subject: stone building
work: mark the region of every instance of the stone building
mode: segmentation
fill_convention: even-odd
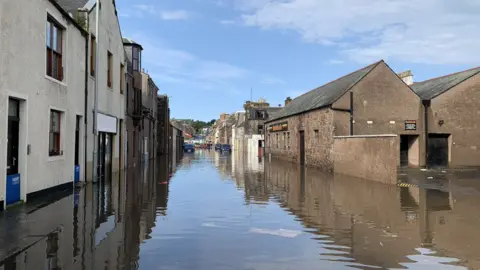
[[[424,162],[423,115],[423,108],[419,96],[383,61],[379,61],[304,94],[294,99],[283,109],[267,120],[267,126],[266,151],[273,156],[305,165],[319,167],[327,171],[333,171],[332,149],[334,136],[351,135],[396,134],[401,138],[399,153],[402,157],[400,165],[423,166]]]
[[[88,45],[88,33],[81,24],[71,17],[58,1],[48,0],[36,1],[0,1],[0,58],[3,62],[0,66],[0,148],[3,152],[0,156],[0,171],[6,173],[0,180],[0,210],[21,200],[25,202],[35,193],[66,185],[73,187],[73,182],[85,179],[85,146],[84,139],[86,128],[85,114],[92,115],[85,112],[85,96],[88,91],[86,81],[88,77],[86,57]]]
[[[425,107],[425,116],[427,124],[423,132],[428,135],[425,139],[428,146],[426,153],[426,158],[429,166],[455,167],[474,166],[480,166],[480,113],[479,109],[480,99],[480,67],[457,73],[412,84],[411,87],[421,98]]]
[[[158,95],[157,98],[157,156],[163,156],[168,155],[168,145],[170,133],[170,117],[169,100],[167,95]]]
[[[143,161],[148,162],[148,160],[155,158],[155,154],[157,135],[156,137],[157,115],[157,101],[156,97],[159,89],[153,81],[149,74],[148,74],[143,71],[142,74],[142,113],[143,117],[142,126],[142,145]]]
[[[141,133],[142,129],[142,92],[141,69],[141,54],[143,49],[141,45],[131,39],[123,38],[123,42],[127,62],[126,77],[125,119],[126,137],[127,141],[125,149],[126,149],[126,166],[129,167],[136,166],[136,164],[140,164],[142,155]]]

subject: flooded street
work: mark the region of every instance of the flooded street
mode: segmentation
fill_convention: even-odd
[[[1,213],[2,231],[0,238],[2,245],[29,243],[28,247],[12,254],[0,253],[6,259],[0,262],[0,269],[262,269],[455,269],[480,269],[480,178],[475,171],[440,171],[436,172],[404,171],[398,176],[404,183],[398,187],[341,176],[332,176],[310,168],[300,169],[298,165],[277,161],[261,161],[257,158],[237,153],[227,154],[199,150],[194,154],[185,154],[180,164],[170,164],[165,160],[159,160],[139,170],[115,176],[111,183],[88,185],[70,194],[63,194],[46,203],[38,203],[25,210],[13,210]]]

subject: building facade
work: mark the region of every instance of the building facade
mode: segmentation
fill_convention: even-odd
[[[142,143],[143,161],[145,162],[156,157],[156,145],[157,138],[156,134],[157,124],[157,93],[159,89],[155,84],[150,76],[146,73],[142,71],[142,112],[143,116],[142,127],[143,132],[142,137]]]
[[[85,117],[86,71],[87,33],[79,23],[70,17],[64,9],[56,1],[43,0],[39,1],[0,1],[0,31],[2,35],[0,42],[1,75],[0,84],[0,148],[4,151],[0,157],[0,171],[7,172],[0,180],[0,209],[20,201],[27,201],[29,196],[37,192],[64,185],[73,185],[74,181],[82,180],[85,176],[85,147],[83,138],[85,131]],[[29,18],[24,21],[17,18]]]
[[[126,89],[125,78],[126,61],[121,32],[116,7],[114,1],[101,1],[101,8],[97,11],[97,5],[87,7],[86,26],[89,32],[89,55],[88,60],[89,64],[87,112],[88,121],[87,148],[92,155],[87,155],[87,179],[96,182],[110,179],[112,174],[124,167],[125,111],[125,93]],[[66,6],[73,1],[62,0]],[[97,31],[97,19],[98,21],[98,34]]]
[[[427,135],[425,144],[428,145],[425,155],[425,158],[429,167],[463,167],[480,166],[480,122],[479,118],[480,90],[480,67],[461,72],[447,75],[422,82],[414,83],[410,87],[421,97],[424,108],[424,115],[426,124],[423,133]]]
[[[126,82],[125,110],[126,144],[126,167],[132,167],[141,162],[142,154],[142,121],[143,117],[142,106],[142,88],[141,61],[143,48],[139,43],[127,38],[123,38],[123,43],[125,51],[127,65]]]
[[[400,136],[401,142],[398,150],[400,165],[409,166],[423,166],[425,162],[423,153],[425,148],[423,136],[423,112],[420,97],[396,74],[388,66],[384,61],[380,61],[338,79],[294,99],[283,109],[275,114],[272,119],[267,120],[267,126],[266,151],[273,156],[304,165],[318,167],[328,171],[333,171],[332,151],[334,136],[356,135],[396,134]]]
[[[157,156],[164,156],[168,155],[168,147],[169,143],[170,131],[170,113],[168,95],[158,95],[157,98],[157,134],[156,132],[157,138]]]

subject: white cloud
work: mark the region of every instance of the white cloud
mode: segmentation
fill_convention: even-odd
[[[280,78],[268,75],[267,76],[263,76],[263,77],[260,82],[260,83],[270,85],[276,85],[285,84],[285,81]]]
[[[144,68],[148,68],[153,77],[158,80],[157,84],[160,85],[163,83],[182,84],[188,85],[197,89],[210,90],[220,89],[225,90],[235,82],[249,76],[249,71],[243,68],[223,62],[207,59],[203,59],[195,56],[188,52],[173,48],[161,41],[140,35],[132,37],[144,47],[142,58]]]
[[[235,21],[233,20],[220,20],[220,23],[224,25],[231,25],[235,24]]]
[[[298,32],[305,41],[319,43],[323,45],[334,46],[344,55],[352,60],[363,63],[368,63],[381,59],[393,59],[408,62],[435,64],[478,64],[480,60],[480,55],[477,50],[480,46],[480,27],[478,27],[480,10],[480,0],[463,0],[459,1],[443,0],[346,0],[342,1],[320,0],[236,0],[237,6],[244,13],[242,18],[247,25],[259,27],[263,29],[286,29]]]
[[[183,10],[174,10],[170,11],[164,11],[160,12],[160,17],[164,20],[186,20],[190,18],[190,14],[187,11]]]
[[[184,10],[162,10],[153,5],[140,4],[134,5],[133,4],[133,8],[137,11],[133,13],[138,17],[142,17],[146,14],[154,15],[158,15],[160,19],[165,20],[187,20],[192,17],[191,16],[191,15],[188,11]]]
[[[326,62],[329,64],[336,65],[344,64],[345,62],[346,61],[336,59],[332,59]]]

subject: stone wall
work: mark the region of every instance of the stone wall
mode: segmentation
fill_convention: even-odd
[[[397,184],[397,167],[399,156],[399,138],[395,135],[365,135],[363,136],[338,136],[334,137],[333,151],[334,165],[334,172],[389,184]]]
[[[480,166],[480,111],[478,107],[480,103],[480,74],[477,75],[445,92],[432,100],[429,112],[429,133],[444,134],[451,134],[450,140],[449,167],[474,166]]]
[[[317,167],[325,171],[333,171],[333,163],[331,153],[333,145],[333,135],[334,130],[333,121],[333,112],[330,108],[325,108],[290,117],[267,123],[266,127],[279,123],[288,122],[288,130],[280,132],[270,132],[267,128],[266,137],[266,142],[265,147],[267,156],[269,154],[274,157],[296,163],[300,163],[300,131],[303,131],[305,136],[305,166]]]

